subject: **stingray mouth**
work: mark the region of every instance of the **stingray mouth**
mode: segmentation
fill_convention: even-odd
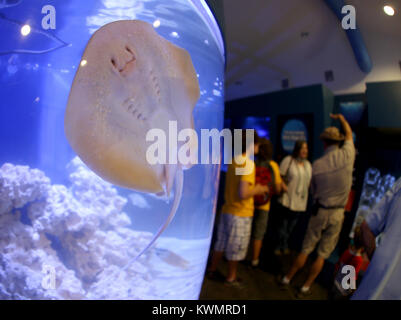
[[[126,45],[124,49],[124,56],[119,59],[113,57],[109,60],[114,70],[118,72],[119,74],[123,76],[127,76],[132,73],[135,69],[136,61],[136,57],[132,49],[127,45]]]

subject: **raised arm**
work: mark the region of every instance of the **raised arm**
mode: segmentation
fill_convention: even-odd
[[[341,124],[345,134],[345,140],[349,140],[353,141],[352,130],[349,124],[345,118],[342,114],[330,114],[330,117],[335,120],[339,120]]]

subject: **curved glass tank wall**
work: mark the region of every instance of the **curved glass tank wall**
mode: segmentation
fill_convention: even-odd
[[[171,206],[169,199],[118,187],[104,181],[87,168],[70,147],[64,133],[64,115],[70,88],[84,49],[92,34],[102,26],[112,21],[138,19],[151,23],[160,35],[189,52],[198,75],[201,96],[193,112],[196,132],[200,138],[200,129],[222,129],[224,113],[223,88],[224,52],[221,35],[213,16],[203,0],[132,0],[6,1],[0,3],[0,98],[0,299],[197,299],[201,288],[212,234],[220,165],[196,165],[185,172],[183,195],[175,218],[154,245],[127,269],[123,267],[144,248],[166,219]]]

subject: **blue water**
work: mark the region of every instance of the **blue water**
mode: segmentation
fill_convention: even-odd
[[[71,85],[85,47],[93,32],[108,23],[116,20],[139,19],[155,25],[159,34],[189,52],[198,75],[201,93],[200,99],[194,110],[195,127],[200,137],[200,129],[222,129],[224,114],[224,61],[220,38],[215,36],[215,26],[208,24],[204,13],[196,9],[190,1],[182,0],[157,1],[119,0],[75,0],[33,1],[23,0],[16,6],[0,8],[0,164],[24,165],[41,170],[51,179],[51,183],[70,186],[66,166],[76,155],[69,145],[64,134],[64,114]],[[190,279],[199,293],[214,221],[214,211],[217,193],[219,165],[197,165],[185,172],[183,197],[175,218],[162,236],[184,240],[205,241],[203,246],[197,246],[196,258],[189,258],[197,261],[196,279]],[[148,194],[140,194],[130,190],[116,187],[118,194],[127,199],[124,211],[133,219],[132,228],[137,231],[155,232],[167,216],[171,204],[163,202]],[[41,13],[42,6],[52,4],[56,10],[56,30],[42,30],[42,20],[45,15]],[[181,292],[171,295],[175,298],[194,298],[197,294]],[[25,38],[20,31],[23,24],[31,25],[31,33]],[[60,46],[62,47],[46,53],[34,54]],[[25,49],[32,53],[17,53]],[[190,252],[191,248],[186,246],[184,252]]]

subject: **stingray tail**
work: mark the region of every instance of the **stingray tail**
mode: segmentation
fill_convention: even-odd
[[[164,223],[153,237],[149,244],[135,257],[130,260],[121,270],[125,270],[134,262],[141,256],[151,248],[151,247],[169,225],[173,219],[177,211],[181,199],[183,188],[183,180],[184,180],[182,168],[178,167],[176,172],[175,179],[175,186],[174,199],[172,207],[168,216]]]
[[[181,199],[183,188],[183,182],[184,178],[183,175],[183,171],[181,167],[179,167],[176,172],[175,179],[175,188],[174,199],[172,207],[168,216],[164,223],[153,237],[149,244],[136,256],[129,261],[119,272],[126,270],[127,268],[146,252],[147,252],[164,231],[169,225],[173,219],[177,211]],[[109,275],[108,277],[101,279],[98,278],[101,273],[102,273],[103,269],[96,274],[97,281],[107,282],[114,276],[116,276],[116,274]]]

